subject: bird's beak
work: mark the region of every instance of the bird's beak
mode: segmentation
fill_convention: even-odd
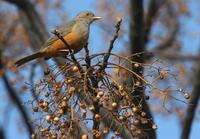
[[[94,16],[93,19],[96,20],[102,19],[102,17],[96,16]]]

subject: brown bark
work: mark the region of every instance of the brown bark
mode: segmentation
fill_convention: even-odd
[[[183,121],[183,125],[181,135],[181,139],[188,139],[191,132],[191,130],[193,122],[195,116],[195,112],[197,108],[200,94],[199,92],[200,88],[200,62],[198,62],[195,70],[194,77],[194,83],[193,90],[191,96],[191,97],[186,113],[185,117]]]
[[[144,16],[143,9],[143,0],[130,0],[130,18],[131,16],[130,23],[130,32],[129,36],[130,40],[131,54],[134,53],[141,52],[145,51],[144,34],[144,27],[143,14]],[[146,112],[148,117],[151,118],[152,118],[152,113],[151,115],[150,109],[144,97],[144,91],[143,87],[140,87],[136,89],[135,90],[132,94],[132,98],[136,106],[138,106],[140,101],[139,102],[135,96],[140,96],[142,100],[142,105],[141,103],[142,110]],[[156,137],[155,131],[151,128],[153,124],[149,123],[146,125],[140,125],[141,130],[142,129],[144,129],[148,128],[149,130],[145,132],[144,130],[143,136],[145,133],[149,139],[155,139]],[[143,68],[142,66],[139,68],[134,68],[133,66],[133,71],[142,77]],[[145,58],[143,56],[138,56],[140,57],[133,58],[132,60],[137,62],[144,63],[145,62]],[[137,78],[133,77],[135,82],[137,80],[138,80]],[[140,139],[145,138],[147,138],[142,136],[138,138],[140,138]],[[141,83],[143,82],[141,81],[140,81]],[[142,84],[141,86],[143,86]]]

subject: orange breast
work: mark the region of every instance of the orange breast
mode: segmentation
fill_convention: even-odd
[[[82,35],[75,32],[71,33],[70,33],[65,36],[64,37],[65,40],[71,49],[76,53],[76,52],[80,51],[81,48],[82,50],[83,44],[85,42],[82,42],[87,40],[80,39],[82,38],[77,35]],[[58,39],[58,40],[54,42],[51,46],[47,47],[47,50],[46,48],[45,52],[47,55],[48,56],[53,56],[66,55],[69,53],[67,52],[63,53],[62,51],[62,54],[57,52],[59,51],[57,50],[63,49],[67,49],[67,48],[62,40]]]

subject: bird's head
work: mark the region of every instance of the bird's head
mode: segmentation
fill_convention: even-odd
[[[83,20],[84,20],[88,23],[91,24],[93,21],[101,19],[103,17],[95,16],[95,14],[89,11],[85,11],[80,13],[76,16],[76,19]]]

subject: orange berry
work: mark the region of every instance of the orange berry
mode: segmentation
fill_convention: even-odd
[[[117,107],[117,103],[115,102],[113,102],[112,105],[113,108],[116,108]]]
[[[152,127],[152,129],[156,130],[157,129],[157,125],[155,124],[153,124]]]
[[[132,107],[133,114],[134,113],[138,113],[139,109],[136,107]]]
[[[140,121],[137,119],[136,119],[133,121],[134,125],[138,125]]]
[[[84,135],[82,135],[81,139],[88,139],[88,137],[85,133]]]
[[[90,111],[94,111],[95,109],[95,108],[92,104],[89,108]]]
[[[96,121],[100,121],[102,117],[101,116],[100,114],[95,114],[95,119]]]
[[[77,72],[79,70],[77,66],[73,66],[72,69],[73,72]]]

